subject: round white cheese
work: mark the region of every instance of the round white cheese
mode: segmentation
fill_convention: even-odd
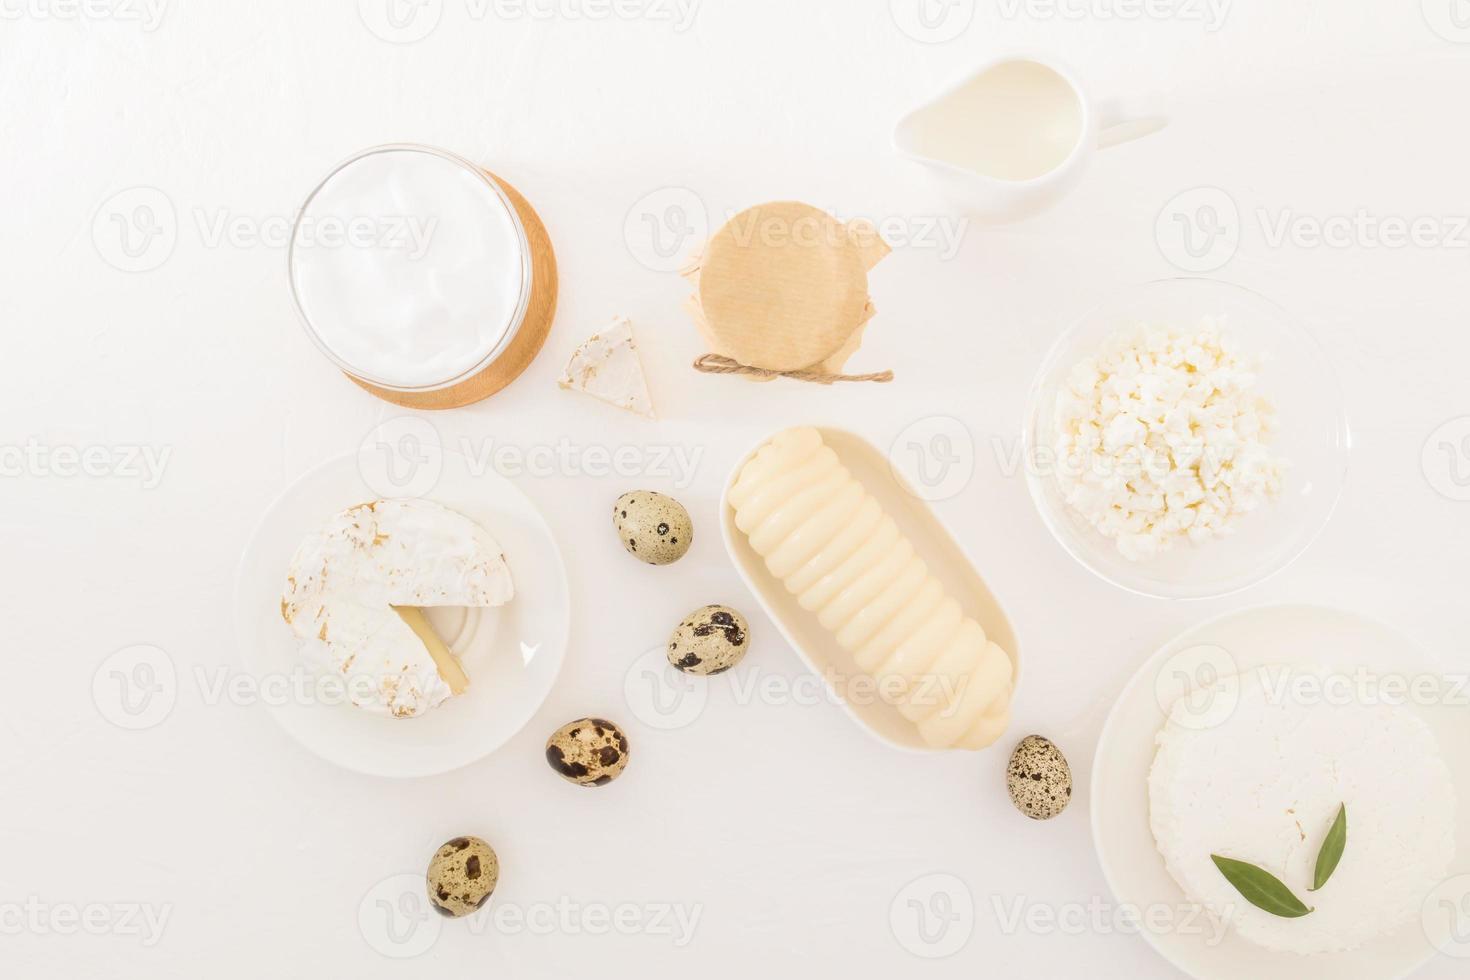
[[[1329,696],[1283,667],[1269,667],[1236,676],[1180,699],[1158,737],[1158,751],[1149,779],[1152,830],[1169,871],[1190,898],[1233,926],[1242,937],[1266,948],[1307,954],[1348,950],[1417,921],[1425,897],[1447,877],[1455,851],[1455,791],[1432,731],[1411,709],[1400,705],[1363,703],[1359,697]],[[1212,853],[1253,864],[1272,873],[1314,912],[1301,918],[1281,918],[1249,904],[1213,864]],[[1311,893],[1317,854],[1342,805],[1347,805],[1348,838],[1340,865],[1322,890]]]
[[[438,705],[453,694],[427,645],[396,609],[445,606],[484,607],[503,605],[514,596],[513,580],[499,544],[484,528],[453,510],[426,500],[384,500],[359,505],[340,513],[302,542],[290,564],[281,612],[302,644],[302,656],[313,669],[341,676],[350,702],[373,712],[411,718]]]

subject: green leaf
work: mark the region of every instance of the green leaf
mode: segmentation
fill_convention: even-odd
[[[1337,867],[1343,855],[1347,840],[1347,818],[1345,804],[1343,804],[1319,852],[1315,868],[1314,885],[1311,890],[1315,892],[1325,886]]]
[[[1211,855],[1212,860],[1224,876],[1249,903],[1269,913],[1284,918],[1299,918],[1314,911],[1299,900],[1284,883],[1268,872],[1254,865],[1216,855]]]

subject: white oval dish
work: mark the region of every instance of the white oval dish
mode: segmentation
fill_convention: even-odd
[[[922,497],[894,472],[887,455],[862,437],[842,429],[816,426],[826,444],[906,535],[944,588],[1011,658],[1014,670],[1013,689],[1020,690],[1020,662],[1016,633],[1000,602],[978,572],[972,559]],[[812,613],[802,608],[781,582],[769,573],[762,558],[751,547],[745,534],[736,527],[728,494],[744,465],[770,440],[774,432],[751,448],[735,465],[721,498],[721,529],[726,549],[741,577],[791,647],[812,671],[822,677],[831,695],[864,731],[890,746],[913,752],[944,752],[924,743],[915,726],[879,697],[848,698],[845,680],[866,676]]]
[[[465,456],[443,451],[442,468],[426,497],[478,521],[503,547],[517,591],[512,601],[502,608],[433,610],[428,614],[437,631],[458,657],[472,680],[468,691],[419,717],[401,720],[369,713],[333,697],[265,697],[268,683],[290,693],[302,672],[296,639],[281,618],[280,603],[288,562],[302,539],[334,514],[352,505],[385,496],[369,487],[356,453],[332,459],[300,478],[270,506],[246,548],[238,570],[235,600],[235,629],[247,671],[255,678],[273,716],[296,741],[326,760],[363,774],[402,778],[435,775],[475,763],[511,739],[529,722],[551,691],[560,672],[567,645],[570,603],[566,571],[552,530],[531,500],[508,480],[491,470],[473,473]]]
[[[1272,951],[1251,944],[1229,930],[1220,939],[1202,912],[1191,919],[1188,910],[1198,910],[1170,875],[1151,834],[1148,777],[1156,752],[1155,738],[1167,719],[1167,710],[1202,671],[1227,676],[1219,661],[1240,673],[1268,666],[1305,668],[1316,664],[1347,675],[1361,667],[1381,677],[1444,673],[1409,640],[1391,628],[1353,613],[1312,606],[1285,605],[1252,608],[1228,614],[1186,631],[1155,653],[1136,673],[1118,699],[1102,731],[1094,762],[1090,795],[1092,831],[1100,865],[1120,908],[1175,911],[1179,929],[1138,929],[1166,960],[1195,980],[1298,980],[1306,976],[1351,980],[1397,980],[1412,973],[1437,954],[1425,931],[1415,923],[1350,952],[1308,956]],[[1413,708],[1433,730],[1459,796],[1456,822],[1457,852],[1451,875],[1470,875],[1470,750],[1470,710],[1449,704]]]

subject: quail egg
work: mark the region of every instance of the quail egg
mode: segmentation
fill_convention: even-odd
[[[458,918],[474,913],[488,901],[498,882],[499,868],[497,855],[491,846],[483,840],[473,837],[457,837],[447,842],[436,851],[429,866],[427,877],[429,898],[435,910],[445,916]]]
[[[687,511],[676,499],[653,491],[632,491],[621,496],[614,505],[613,522],[625,549],[632,555],[649,564],[668,565],[682,558],[688,551],[693,539],[692,521]]]
[[[1068,762],[1055,744],[1041,736],[1031,735],[1021,741],[1012,754],[1007,769],[1007,787],[1011,800],[1022,813],[1035,820],[1049,820],[1061,814],[1071,802],[1073,787],[1073,778]]]
[[[724,605],[708,605],[692,613],[679,624],[669,641],[667,654],[670,664],[687,674],[716,675],[731,669],[743,659],[749,647],[748,623],[738,611]]]
[[[597,718],[585,718],[568,724],[554,732],[546,744],[546,757],[552,768],[569,781],[584,786],[601,786],[610,782],[623,772],[628,760],[628,740],[618,726],[606,720]]]

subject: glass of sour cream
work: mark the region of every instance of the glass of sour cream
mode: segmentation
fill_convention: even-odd
[[[504,189],[485,170],[445,150],[410,144],[392,144],[365,150],[335,167],[308,196],[297,216],[289,248],[289,273],[293,298],[311,340],[342,370],[357,380],[397,393],[426,393],[454,387],[489,369],[513,342],[526,319],[532,291],[534,258],[522,220]]]

